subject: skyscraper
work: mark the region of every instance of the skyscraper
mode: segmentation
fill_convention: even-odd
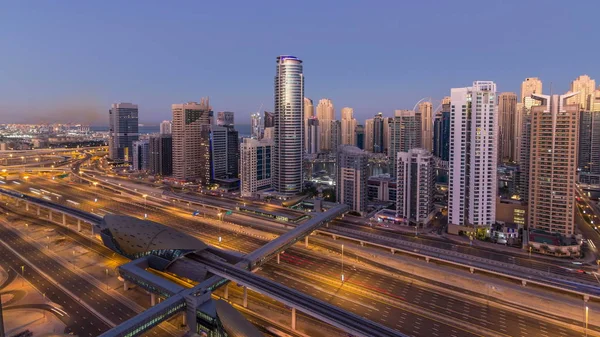
[[[314,117],[314,106],[312,101],[310,98],[304,97],[304,132],[305,132],[304,136],[305,152],[308,153],[313,153],[315,152],[310,152],[309,146],[310,148],[309,141],[309,128],[308,123],[309,125],[309,120]]]
[[[224,111],[219,111],[221,112],[217,112],[216,123],[216,125],[221,126],[234,126],[234,112]]]
[[[160,123],[159,131],[161,135],[171,134],[172,132],[172,128],[171,121],[165,120]]]
[[[356,130],[356,146],[360,149],[364,150],[365,148],[365,129],[363,125],[357,125]]]
[[[533,78],[526,78],[522,83],[521,87],[521,91],[520,102],[525,102],[525,98],[531,97],[532,94],[541,94],[542,92],[542,81],[536,77],[531,77]]]
[[[580,105],[578,101],[568,105],[569,98],[574,97],[576,93],[561,95],[548,95],[534,94],[534,97],[541,101],[541,105],[532,107],[531,120],[531,139],[529,193],[529,227],[569,235],[574,234],[575,197],[577,162],[578,121]]]
[[[303,188],[303,179],[304,125],[303,121],[304,113],[304,82],[302,61],[294,56],[278,56],[274,85],[275,111],[273,166],[273,186],[275,191],[282,196],[292,196],[302,192]]]
[[[353,109],[349,107],[345,107],[341,109],[341,144],[348,145],[356,145],[356,130],[357,122],[353,115]]]
[[[518,189],[521,200],[527,202],[529,197],[529,190],[530,168],[531,134],[531,114],[527,115],[524,115],[522,124],[521,133],[521,137],[519,140],[521,143],[519,157],[520,155],[519,164],[519,189]]]
[[[460,88],[452,88],[451,93],[450,150],[449,167],[449,225],[467,225],[485,231],[495,222],[497,183],[497,140],[498,123],[496,110],[496,86],[494,82],[488,81],[475,81],[472,87]]]
[[[448,162],[449,160],[450,126],[450,107],[451,105],[449,96],[448,99],[444,100],[441,111],[438,114],[434,122],[434,148],[433,155],[439,158],[443,161]]]
[[[364,151],[354,146],[348,145],[342,145],[338,148],[337,155],[337,164],[336,184],[337,202],[348,205],[354,212],[365,212],[367,204],[367,190],[368,168],[368,154]]]
[[[330,141],[330,145],[329,148],[331,152],[336,152],[338,148],[342,143],[342,125],[340,121],[338,120],[333,120],[331,121],[330,122],[330,133],[331,133],[329,137]]]
[[[273,139],[265,139],[259,140],[248,138],[244,138],[240,147],[241,161],[241,169],[240,180],[241,196],[246,197],[254,196],[258,192],[270,188],[272,183],[272,167]]]
[[[418,105],[418,112],[420,113],[421,121],[421,134],[422,140],[420,141],[421,147],[425,149],[430,152],[434,151],[433,150],[433,107],[431,102],[423,102]]]
[[[364,150],[368,152],[373,152],[374,148],[374,119],[367,119],[365,122],[364,133],[365,141]]]
[[[373,145],[373,153],[384,153],[384,137],[385,139],[384,130],[384,118],[382,113],[380,111],[373,119],[373,129],[372,133]]]
[[[256,113],[251,115],[251,137],[255,139],[260,139],[262,138],[262,134],[263,128],[260,113]]]
[[[600,90],[598,90],[590,98],[589,110],[584,111],[580,111],[579,145],[578,167],[582,172],[589,173],[596,175],[600,175]]]
[[[322,152],[326,152],[331,151],[331,121],[335,120],[335,112],[333,104],[331,100],[325,98],[320,100],[317,106],[316,111],[316,115],[320,122],[321,130],[320,129],[321,135],[320,144]]]
[[[168,176],[172,174],[172,134],[160,134],[156,135],[150,136],[149,141],[149,170],[151,174],[164,176]]]
[[[275,123],[275,118],[274,113],[266,111],[264,111],[264,128],[274,127]]]
[[[109,158],[115,160],[132,161],[132,143],[138,140],[139,136],[138,127],[138,106],[130,103],[117,103],[112,105],[109,111]]]
[[[589,111],[591,107],[590,104],[590,98],[593,97],[594,93],[596,90],[596,82],[587,75],[581,75],[571,83],[570,93],[579,93],[575,96],[574,96],[568,100],[567,104],[578,104],[580,110],[584,110]]]
[[[307,122],[307,140],[306,138],[307,144],[307,154],[318,154],[320,149],[319,140],[320,142],[320,130],[319,121],[315,116],[309,118]]]
[[[143,139],[141,140],[137,140],[132,143],[132,169],[135,171],[143,171],[148,170],[149,166],[149,143],[147,139]]]
[[[414,148],[420,148],[423,137],[422,136],[422,122],[421,113],[410,110],[396,110],[394,118],[391,118],[389,124],[389,135],[390,141],[389,145],[390,171],[394,175],[396,174],[397,156],[399,152],[407,152]]]
[[[173,177],[181,181],[197,181],[204,185],[208,184],[211,178],[210,159],[210,130],[213,114],[208,99],[202,99],[200,103],[193,102],[172,105],[173,119]]]
[[[516,139],[517,113],[516,107],[517,103],[517,94],[510,92],[498,94],[498,113],[500,121],[499,135],[498,156],[499,162],[516,162],[518,158],[518,154],[514,152],[517,148],[515,144]]]
[[[435,169],[433,156],[426,149],[414,148],[404,152],[399,152],[397,160],[397,185],[396,216],[404,219],[410,223],[422,226],[428,224],[434,212],[434,205],[433,200],[435,188]]]

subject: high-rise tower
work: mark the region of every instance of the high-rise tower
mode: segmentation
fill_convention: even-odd
[[[421,121],[421,134],[422,140],[420,141],[421,147],[425,149],[430,152],[434,151],[433,150],[433,107],[431,102],[423,102],[418,105],[418,112],[420,113]]]
[[[577,93],[577,95],[572,97],[568,99],[567,104],[578,104],[580,110],[590,111],[590,104],[590,98],[593,97],[594,93],[596,89],[596,82],[587,75],[581,75],[571,83],[570,93]]]
[[[422,136],[422,120],[421,113],[410,110],[395,110],[395,116],[389,120],[389,146],[390,170],[392,177],[396,175],[397,156],[399,152],[407,152],[414,148],[421,148]]]
[[[498,113],[500,121],[499,126],[499,134],[498,157],[499,162],[505,161],[510,162],[514,162],[518,161],[518,154],[514,151],[518,148],[515,144],[516,139],[517,111],[517,93],[509,92],[498,94]]]
[[[356,130],[357,122],[353,115],[353,109],[349,107],[345,107],[341,109],[341,144],[346,145],[356,145]]]
[[[281,55],[277,57],[276,75],[274,81],[274,137],[273,160],[273,189],[282,196],[292,196],[302,192],[303,188],[304,116],[304,80],[302,62],[298,57]]]
[[[117,103],[112,105],[109,111],[109,158],[115,160],[132,161],[132,146],[133,142],[138,140],[139,136],[138,127],[138,106],[130,103]]]
[[[307,153],[311,153],[309,147],[309,120],[314,117],[314,107],[313,102],[310,98],[304,97],[304,140],[305,152]]]
[[[326,152],[331,151],[331,122],[335,120],[335,112],[333,104],[330,99],[325,98],[320,100],[317,106],[316,111],[316,115],[319,120],[320,126],[320,130],[321,134],[320,141],[321,151]]]
[[[569,98],[573,97],[578,93],[571,93],[563,95],[548,95],[534,94],[535,98],[541,101],[541,105],[532,107],[531,118],[531,137],[529,185],[529,227],[569,235],[574,234],[575,196],[577,165],[577,151],[579,107],[578,102],[568,105]]]
[[[472,87],[460,88],[452,88],[451,93],[451,120],[449,174],[449,218],[448,223],[452,225],[468,225],[485,231],[495,223],[497,184],[497,142],[498,122],[496,109],[496,84],[491,81],[475,81]]]

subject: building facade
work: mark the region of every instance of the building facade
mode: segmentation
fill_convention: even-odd
[[[310,98],[304,97],[304,132],[305,132],[304,136],[305,152],[308,153],[314,153],[309,151],[309,124],[309,120],[314,117],[314,107],[313,102]]]
[[[397,170],[396,217],[404,219],[407,224],[413,224],[419,226],[423,226],[429,223],[434,212],[435,172],[434,158],[430,152],[424,149],[415,148],[405,152],[399,152],[397,160]]]
[[[517,140],[516,136],[517,115],[517,93],[509,92],[498,94],[498,113],[500,122],[499,133],[498,158],[499,162],[517,162],[518,154],[514,152],[518,147],[514,144]]]
[[[354,211],[362,214],[366,211],[367,201],[368,160],[368,154],[364,151],[354,146],[348,145],[342,145],[338,147],[337,156],[337,162],[336,187],[337,201],[350,207]]]
[[[580,170],[585,173],[589,173],[595,175],[600,175],[600,90],[596,90],[594,94],[589,97],[588,111],[580,111],[579,149],[578,164]]]
[[[373,147],[374,141],[374,119],[368,119],[365,121],[364,132],[364,150],[368,152],[373,152],[374,146]]]
[[[306,138],[307,146],[307,154],[318,154],[320,149],[320,143],[319,145],[320,137],[320,133],[319,120],[315,117],[311,117],[307,122],[307,140]]]
[[[529,182],[529,224],[530,228],[559,233],[563,235],[570,235],[574,234],[575,196],[577,165],[577,155],[579,106],[578,102],[568,105],[566,101],[573,97],[576,93],[561,95],[540,95],[534,93],[534,97],[541,101],[541,105],[532,107],[531,121],[530,177]]]
[[[169,176],[173,173],[172,156],[172,134],[161,134],[159,135],[150,136],[149,141],[149,171],[151,174],[163,176]]]
[[[161,122],[159,127],[159,131],[161,135],[170,135],[172,132],[172,125],[171,121],[165,120]]]
[[[226,126],[218,126],[211,126],[211,135],[210,139],[211,149],[211,180],[218,179],[223,179],[238,178],[239,174],[240,146],[238,130],[237,132],[232,125]]]
[[[172,105],[173,121],[172,127],[173,155],[173,177],[182,182],[198,182],[203,185],[209,184],[211,179],[210,136],[210,129],[212,122],[213,114],[208,99],[202,99],[200,103],[194,102]]]
[[[266,139],[258,140],[250,138],[244,138],[240,146],[241,162],[241,169],[240,180],[241,196],[246,197],[253,197],[257,192],[271,188],[272,182],[272,162],[273,148],[274,144],[273,139]]]
[[[356,146],[356,132],[357,122],[353,115],[353,109],[349,107],[345,107],[341,109],[341,144],[346,145],[351,145]]]
[[[273,188],[280,196],[291,196],[301,193],[303,189],[303,181],[304,125],[303,121],[304,113],[304,81],[302,61],[295,56],[278,56],[277,61],[274,90],[275,106],[273,165]]]
[[[132,143],[132,169],[135,171],[145,171],[149,169],[149,143],[147,139],[143,139],[141,140],[137,140]]]
[[[596,90],[596,82],[587,75],[581,75],[571,83],[570,92],[578,94],[574,96],[568,100],[567,104],[577,104],[581,110],[586,111],[591,111],[590,100]]]
[[[117,103],[112,105],[109,111],[109,158],[113,160],[122,161],[132,161],[132,144],[139,139],[138,118],[138,106],[130,103]]]
[[[396,110],[394,118],[389,119],[389,150],[388,156],[390,160],[390,172],[394,175],[396,174],[397,156],[399,152],[407,152],[411,149],[416,148],[421,148],[422,136],[422,118],[421,113],[410,110]]]
[[[530,167],[531,141],[531,114],[523,116],[523,123],[521,133],[522,135],[520,139],[521,144],[520,148],[519,171],[519,185],[518,190],[520,199],[527,202],[529,197],[529,189]]]
[[[380,111],[373,119],[373,127],[372,134],[373,144],[372,153],[384,153],[385,146],[384,141],[386,135],[384,133],[385,128],[384,125],[384,118],[382,113]]]
[[[421,147],[425,149],[430,152],[434,151],[433,150],[433,124],[434,120],[433,115],[433,106],[431,102],[423,102],[418,105],[418,111],[420,115],[421,119],[421,142]]]
[[[316,115],[320,122],[321,128],[321,138],[320,140],[321,152],[327,152],[332,151],[331,148],[331,122],[335,120],[335,112],[333,104],[331,100],[326,98],[322,98],[319,102],[316,109]]]
[[[363,125],[357,125],[355,130],[356,136],[356,146],[359,148],[364,150],[365,148],[365,129]]]
[[[330,134],[329,138],[330,140],[329,151],[335,153],[340,145],[342,145],[342,126],[341,121],[337,120],[332,120],[334,121],[330,121]]]
[[[440,159],[445,162],[449,162],[450,136],[450,103],[448,99],[448,103],[442,104],[442,108],[440,112],[436,117],[434,123],[434,145],[433,154]]]
[[[475,81],[472,87],[460,88],[452,88],[451,93],[450,148],[449,155],[449,203],[448,208],[449,216],[448,221],[449,225],[461,225],[480,229],[485,233],[495,222],[495,214],[497,187],[497,147],[498,119],[496,109],[496,86],[494,82],[488,81]]]

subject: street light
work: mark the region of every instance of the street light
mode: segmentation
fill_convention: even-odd
[[[587,305],[585,308],[585,336],[589,335],[588,334],[588,323],[589,313],[589,309]]]
[[[342,284],[344,281],[344,246],[342,243],[341,248],[341,278]]]
[[[147,213],[146,202],[147,194],[145,194],[141,196],[144,198],[144,212],[145,210],[144,217],[146,218],[148,217]]]
[[[220,229],[221,227],[219,223],[218,226],[218,232],[219,230],[218,242],[221,243],[222,241],[221,232],[220,234]],[[220,212],[217,214],[220,221],[222,222],[222,214],[224,214]]]
[[[24,283],[24,270],[25,266],[23,265],[21,265],[22,277],[22,287],[24,286],[23,281]]]

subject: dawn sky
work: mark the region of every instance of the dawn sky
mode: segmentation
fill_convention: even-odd
[[[500,91],[518,91],[524,77],[541,77],[545,91],[565,92],[571,80],[584,73],[600,81],[600,45],[597,41],[600,0],[566,1],[555,0],[508,1],[405,1],[172,1],[5,1],[0,4],[0,123],[55,121],[107,124],[107,111],[112,102],[131,102],[140,105],[140,122],[152,123],[171,118],[170,105],[210,96],[214,111],[230,110],[236,112],[236,124],[248,123],[250,114],[262,106],[262,110],[273,111],[273,81],[276,55],[293,54],[304,61],[305,94],[316,102],[325,96],[333,100],[338,118],[340,108],[352,106],[360,123],[380,111],[391,116],[394,109],[410,109],[422,96],[439,100],[454,87],[468,86],[475,80],[494,80]]]

